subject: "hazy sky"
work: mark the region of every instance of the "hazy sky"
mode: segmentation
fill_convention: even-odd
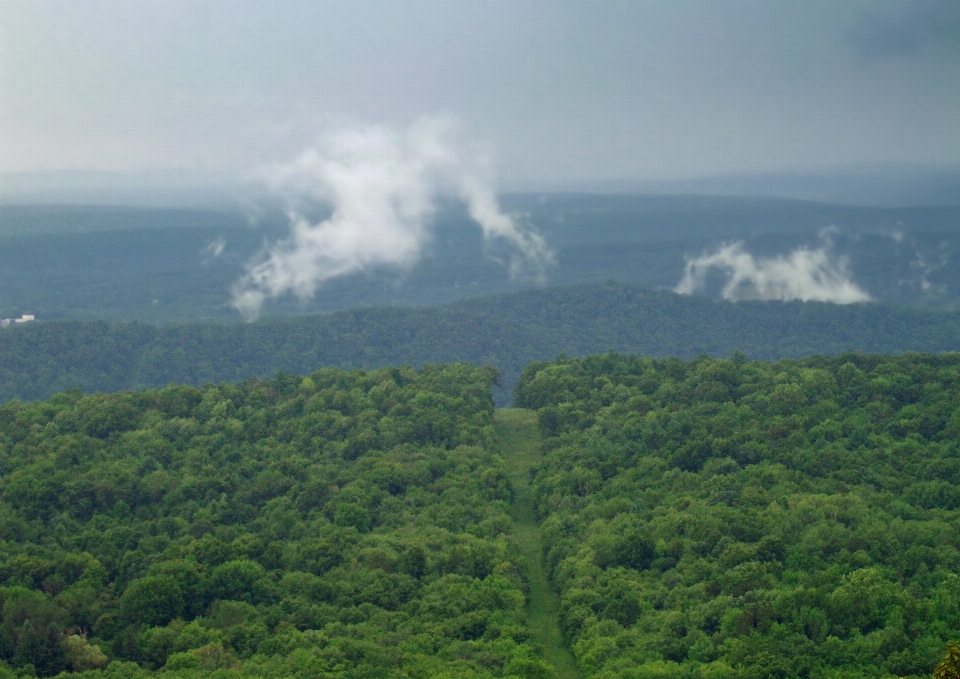
[[[323,126],[353,122],[404,125],[424,114],[456,115],[496,165],[503,182],[651,178],[792,169],[889,160],[960,163],[960,2],[702,2],[500,1],[384,2],[182,1],[0,0],[0,172],[58,169],[143,170],[163,168],[241,172],[289,157],[308,145]]]

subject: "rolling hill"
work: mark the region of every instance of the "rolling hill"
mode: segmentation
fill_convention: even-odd
[[[303,374],[322,366],[369,369],[387,365],[442,363],[457,361],[495,365],[502,373],[502,385],[494,391],[498,404],[508,404],[512,387],[524,365],[564,354],[579,356],[611,350],[647,356],[727,356],[737,349],[751,358],[769,360],[815,354],[929,352],[960,350],[960,313],[870,305],[841,306],[819,303],[727,302],[611,283],[528,291],[471,299],[434,307],[365,309],[231,325],[204,323],[158,325],[67,320],[29,324],[0,331],[0,399],[36,400],[70,388],[103,392],[164,386],[170,382],[192,385],[272,375],[279,371]]]

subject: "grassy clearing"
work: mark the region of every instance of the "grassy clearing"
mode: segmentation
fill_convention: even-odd
[[[543,648],[544,659],[553,666],[557,677],[564,679],[577,679],[581,676],[572,655],[566,646],[558,622],[558,603],[556,595],[550,588],[541,559],[541,538],[530,491],[529,470],[540,455],[540,439],[537,427],[537,417],[534,411],[510,408],[496,410],[495,423],[515,494],[512,511],[516,536],[529,566],[530,593],[527,608],[530,629],[534,640]]]

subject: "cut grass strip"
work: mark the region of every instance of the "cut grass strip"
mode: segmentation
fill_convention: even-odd
[[[577,679],[581,677],[572,654],[566,646],[559,625],[559,607],[557,597],[550,587],[541,558],[541,538],[530,488],[530,468],[540,457],[540,437],[537,428],[537,414],[532,410],[510,408],[496,410],[495,423],[508,472],[515,492],[512,508],[515,535],[528,564],[530,589],[527,605],[528,620],[532,638],[543,650],[545,660],[553,666],[557,677],[564,679]]]

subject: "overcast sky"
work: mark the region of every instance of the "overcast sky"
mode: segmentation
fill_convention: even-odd
[[[178,1],[0,0],[0,171],[17,172],[55,169],[246,171],[291,157],[326,124],[385,122],[402,126],[422,115],[442,113],[455,115],[495,163],[502,182],[562,182],[623,178],[653,178],[803,169],[894,160],[927,163],[960,163],[960,2],[707,2],[495,1],[388,2]]]

